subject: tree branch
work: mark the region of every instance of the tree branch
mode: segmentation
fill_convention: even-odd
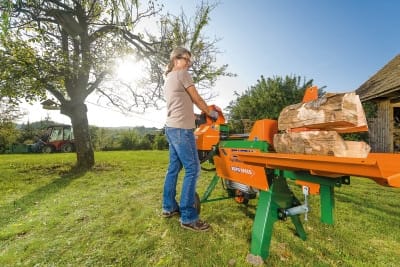
[[[94,90],[98,89],[99,86],[104,79],[104,78],[108,72],[109,71],[104,71],[100,73],[99,77],[96,78],[95,82],[92,83],[87,90],[87,95],[90,95]]]

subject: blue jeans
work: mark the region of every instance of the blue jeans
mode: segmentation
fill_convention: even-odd
[[[196,184],[200,173],[200,164],[193,130],[177,128],[166,127],[165,131],[169,144],[169,166],[165,178],[162,207],[163,211],[169,212],[179,209],[182,223],[186,224],[194,222],[198,220],[198,214],[195,205]],[[185,169],[179,207],[176,200],[176,188],[178,175],[182,167]]]

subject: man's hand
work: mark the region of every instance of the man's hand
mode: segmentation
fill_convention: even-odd
[[[209,113],[209,117],[214,121],[216,121],[218,119],[219,115],[219,113],[217,111],[213,110],[212,109]]]

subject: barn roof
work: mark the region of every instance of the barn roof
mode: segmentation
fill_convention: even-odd
[[[359,87],[356,91],[362,101],[372,100],[378,98],[391,98],[394,96],[399,96],[400,86],[400,54],[397,55],[381,69],[363,84]]]

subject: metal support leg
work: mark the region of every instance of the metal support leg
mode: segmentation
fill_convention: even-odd
[[[281,176],[279,176],[274,179],[269,191],[260,191],[259,197],[252,233],[252,237],[250,253],[255,256],[259,256],[264,260],[268,257],[273,228],[273,224],[278,220],[278,210],[292,207],[293,203],[298,203],[298,201],[290,190],[285,178]],[[306,234],[302,225],[299,215],[293,215],[291,219],[296,228],[296,232],[304,241],[306,238]]]
[[[258,203],[255,218],[253,225],[251,245],[250,253],[254,255],[261,256],[262,259],[266,259],[269,254],[269,248],[271,240],[273,228],[273,224],[278,220],[277,212],[279,207],[272,201],[272,191],[260,191]]]
[[[320,187],[320,196],[321,216],[321,221],[322,223],[331,224],[331,226],[334,222],[333,214],[334,206],[334,186],[332,185],[325,185],[321,184]]]
[[[321,220],[322,223],[330,224],[334,224],[334,208],[335,204],[334,197],[334,186],[341,186],[341,184],[350,184],[350,178],[345,176],[334,179],[316,175],[311,175],[307,173],[303,172],[284,171],[284,176],[290,178],[294,180],[298,179],[309,182],[315,183],[320,185],[320,198]]]
[[[214,176],[212,180],[207,188],[207,189],[201,199],[200,202],[204,202],[207,201],[207,200],[211,194],[211,193],[214,189],[218,182],[219,178],[219,176],[215,175]]]
[[[300,216],[298,215],[296,216],[291,216],[292,223],[294,224],[296,231],[297,235],[304,241],[305,241],[307,237],[303,226],[300,220]]]

